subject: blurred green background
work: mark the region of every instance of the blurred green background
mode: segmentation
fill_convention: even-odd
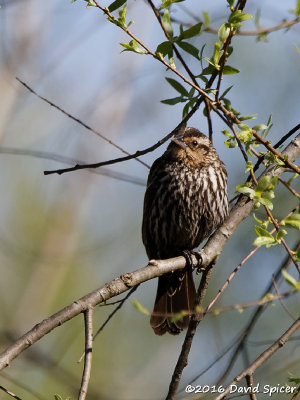
[[[131,153],[149,146],[168,133],[181,121],[181,105],[172,107],[161,104],[160,100],[177,96],[163,77],[170,76],[160,64],[149,57],[122,51],[119,42],[128,42],[126,35],[114,25],[108,23],[101,12],[81,1],[2,0],[0,11],[0,206],[0,341],[2,349],[38,322],[76,299],[124,273],[145,265],[147,261],[140,234],[143,198],[148,169],[134,160],[108,167],[110,171],[134,177],[136,184],[85,171],[78,171],[67,174],[44,176],[42,171],[65,166],[57,161],[29,156],[32,151],[63,156],[88,162],[96,162],[121,156],[119,151],[29,92],[14,77],[19,77],[40,94],[99,131]],[[88,399],[119,400],[155,400],[164,398],[184,337],[156,337],[150,328],[148,317],[140,313],[128,301],[95,341],[92,374]],[[275,142],[299,122],[300,56],[293,45],[300,47],[300,24],[291,29],[270,34],[265,42],[257,42],[255,37],[234,37],[234,49],[229,64],[241,70],[240,74],[223,78],[222,89],[234,84],[230,93],[233,106],[244,115],[257,114],[257,123],[266,123],[272,112],[274,125],[269,138]],[[79,316],[50,334],[21,355],[1,374],[0,383],[25,399],[52,399],[55,393],[76,399],[83,365],[76,363],[84,348],[83,316]],[[254,311],[248,309],[241,313],[233,311],[205,318],[195,338],[188,366],[184,371],[181,388],[214,360],[237,336]],[[217,303],[218,307],[259,299],[285,255],[284,249],[278,246],[267,250],[261,249],[240,271]],[[232,379],[243,367],[246,359],[252,360],[285,331],[293,321],[277,301],[263,315],[253,331],[244,356],[239,359],[230,375]],[[207,305],[233,269],[250,252],[255,237],[253,217],[249,217],[239,228],[225,249],[214,271],[207,295]],[[300,353],[299,340],[290,342],[256,373],[255,382],[274,385],[287,383],[289,372],[299,376]],[[134,20],[131,30],[153,50],[164,38],[147,2],[128,0],[128,19]],[[229,197],[234,197],[235,187],[245,179],[244,162],[238,149],[224,147],[223,122],[213,116],[214,144],[227,167],[229,178]],[[268,28],[294,16],[287,11],[295,7],[295,1],[276,2],[269,0],[249,1],[245,11],[253,14],[261,8],[261,25]],[[187,0],[183,5],[201,18],[203,10],[209,12],[212,26],[219,28],[227,14],[226,1]],[[285,216],[297,203],[285,188],[280,188],[274,213],[277,218]],[[140,286],[133,296],[148,309],[152,308],[157,282],[152,281]],[[222,373],[229,358],[230,353],[194,383],[201,385],[213,384]],[[206,43],[204,55],[210,58],[216,36],[204,33],[191,41],[199,47]],[[94,320],[96,331],[113,307],[97,307]],[[207,124],[200,110],[188,124],[207,132]],[[191,19],[180,3],[172,8],[174,17],[190,23]],[[284,302],[295,317],[299,311],[299,299],[292,297]],[[142,158],[149,164],[163,152],[164,146]],[[288,244],[292,247],[298,239],[296,230],[290,230]],[[200,70],[193,60],[186,58],[195,74]],[[245,23],[245,29],[255,29],[253,21]],[[27,154],[11,154],[14,148]],[[0,398],[9,398],[3,393]]]

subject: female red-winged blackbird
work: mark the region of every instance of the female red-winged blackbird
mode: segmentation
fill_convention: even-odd
[[[202,240],[206,237],[223,222],[228,213],[227,180],[226,169],[208,138],[198,130],[194,128],[185,128],[176,136],[172,140],[164,154],[154,162],[150,170],[144,202],[142,237],[149,259],[165,259],[181,255],[187,250],[191,250],[199,246]],[[179,334],[182,330],[187,328],[193,309],[196,293],[191,268],[177,272],[159,278],[156,299],[150,322],[155,334],[162,335],[167,332],[174,335]],[[188,315],[177,321],[172,321],[172,315],[183,310],[188,311]]]

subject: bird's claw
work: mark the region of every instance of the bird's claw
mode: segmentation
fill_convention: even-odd
[[[202,266],[203,260],[201,255],[199,252],[191,250],[184,250],[183,252],[183,256],[186,260],[186,266],[191,268],[193,269],[197,269],[196,273],[199,274],[205,269]],[[196,264],[194,264],[193,259],[192,255],[194,255],[197,261]]]

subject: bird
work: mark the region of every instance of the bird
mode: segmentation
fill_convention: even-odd
[[[192,127],[185,127],[180,129],[172,139],[163,155],[155,160],[149,172],[144,200],[142,228],[142,240],[149,260],[156,259],[166,259],[186,254],[194,249],[218,227],[222,224],[228,214],[227,175],[226,167],[219,157],[209,138],[197,129]],[[192,315],[196,296],[196,291],[191,268],[181,270],[159,277],[156,298],[150,321],[155,334],[160,335],[167,333],[177,335],[183,330],[187,328]],[[182,318],[173,318],[177,313],[181,313]]]

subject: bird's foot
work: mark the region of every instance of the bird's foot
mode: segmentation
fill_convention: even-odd
[[[199,252],[191,250],[184,250],[183,252],[183,256],[186,260],[186,266],[191,268],[193,269],[197,269],[197,271],[196,273],[198,274],[203,271],[202,265],[203,261],[201,254]],[[193,261],[193,257],[194,255],[197,261],[195,264]]]

